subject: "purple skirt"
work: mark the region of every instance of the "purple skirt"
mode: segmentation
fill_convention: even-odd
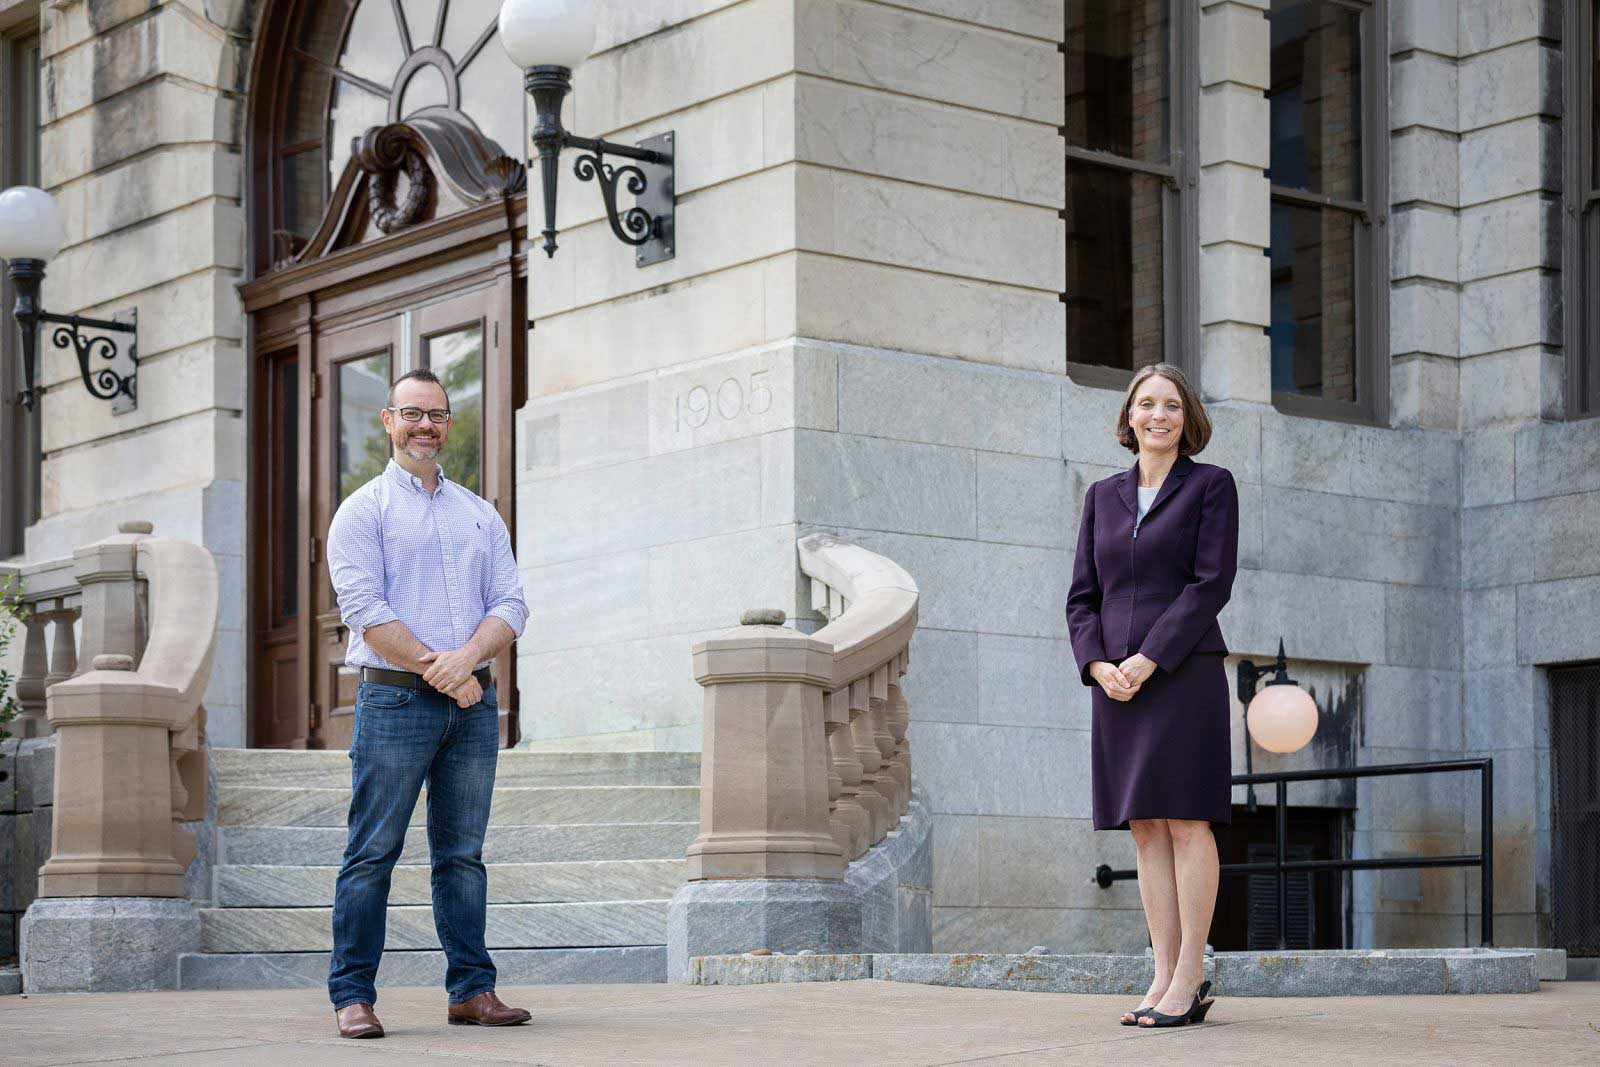
[[[1158,669],[1129,702],[1114,701],[1098,685],[1092,686],[1092,780],[1094,828],[1098,830],[1127,829],[1129,819],[1168,819],[1203,820],[1219,825],[1231,824],[1230,698],[1222,653],[1190,653],[1174,675]]]

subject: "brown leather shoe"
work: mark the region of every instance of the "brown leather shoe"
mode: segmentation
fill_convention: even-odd
[[[371,1005],[365,1004],[353,1004],[336,1011],[336,1020],[340,1037],[356,1039],[367,1038],[381,1038],[385,1036],[384,1030]]]
[[[486,1026],[504,1026],[521,1024],[531,1020],[531,1013],[522,1009],[509,1007],[500,1000],[494,991],[487,991],[460,1003],[448,1005],[447,1023],[460,1025],[471,1024]]]

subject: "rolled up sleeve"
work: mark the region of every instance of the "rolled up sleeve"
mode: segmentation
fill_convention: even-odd
[[[491,615],[504,620],[518,638],[522,635],[528,614],[521,578],[514,557],[508,530],[498,513],[494,513],[493,524],[492,559],[487,574],[488,588],[485,595],[486,615]]]
[[[329,529],[326,554],[331,581],[342,621],[358,637],[369,629],[398,619],[385,597],[382,531],[377,501],[371,493],[358,492],[347,499],[338,509]]]

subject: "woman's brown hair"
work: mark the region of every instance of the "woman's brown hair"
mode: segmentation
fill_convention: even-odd
[[[1212,432],[1211,422],[1198,395],[1191,387],[1182,371],[1170,364],[1158,363],[1141,368],[1136,372],[1127,388],[1116,423],[1116,438],[1121,445],[1137,454],[1138,443],[1129,421],[1131,406],[1141,385],[1150,378],[1158,375],[1170,381],[1178,391],[1183,410],[1184,422],[1178,447],[1179,455],[1195,455],[1202,451],[1208,443]]]

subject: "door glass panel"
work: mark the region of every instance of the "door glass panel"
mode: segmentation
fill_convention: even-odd
[[[430,337],[427,341],[429,368],[439,377],[449,399],[453,416],[440,462],[447,477],[481,495],[481,464],[483,399],[483,330],[481,322],[468,327]]]
[[[338,473],[338,503],[342,503],[353,491],[383,472],[391,455],[390,441],[381,424],[379,412],[386,405],[391,378],[391,357],[388,350],[374,355],[341,363],[337,365]]]
[[[299,442],[298,359],[291,356],[271,363],[275,377],[272,400],[275,408],[271,431],[278,436],[273,451],[275,492],[273,505],[276,548],[273,571],[273,600],[275,617],[280,620],[295,616],[298,611],[299,480],[298,473]]]

